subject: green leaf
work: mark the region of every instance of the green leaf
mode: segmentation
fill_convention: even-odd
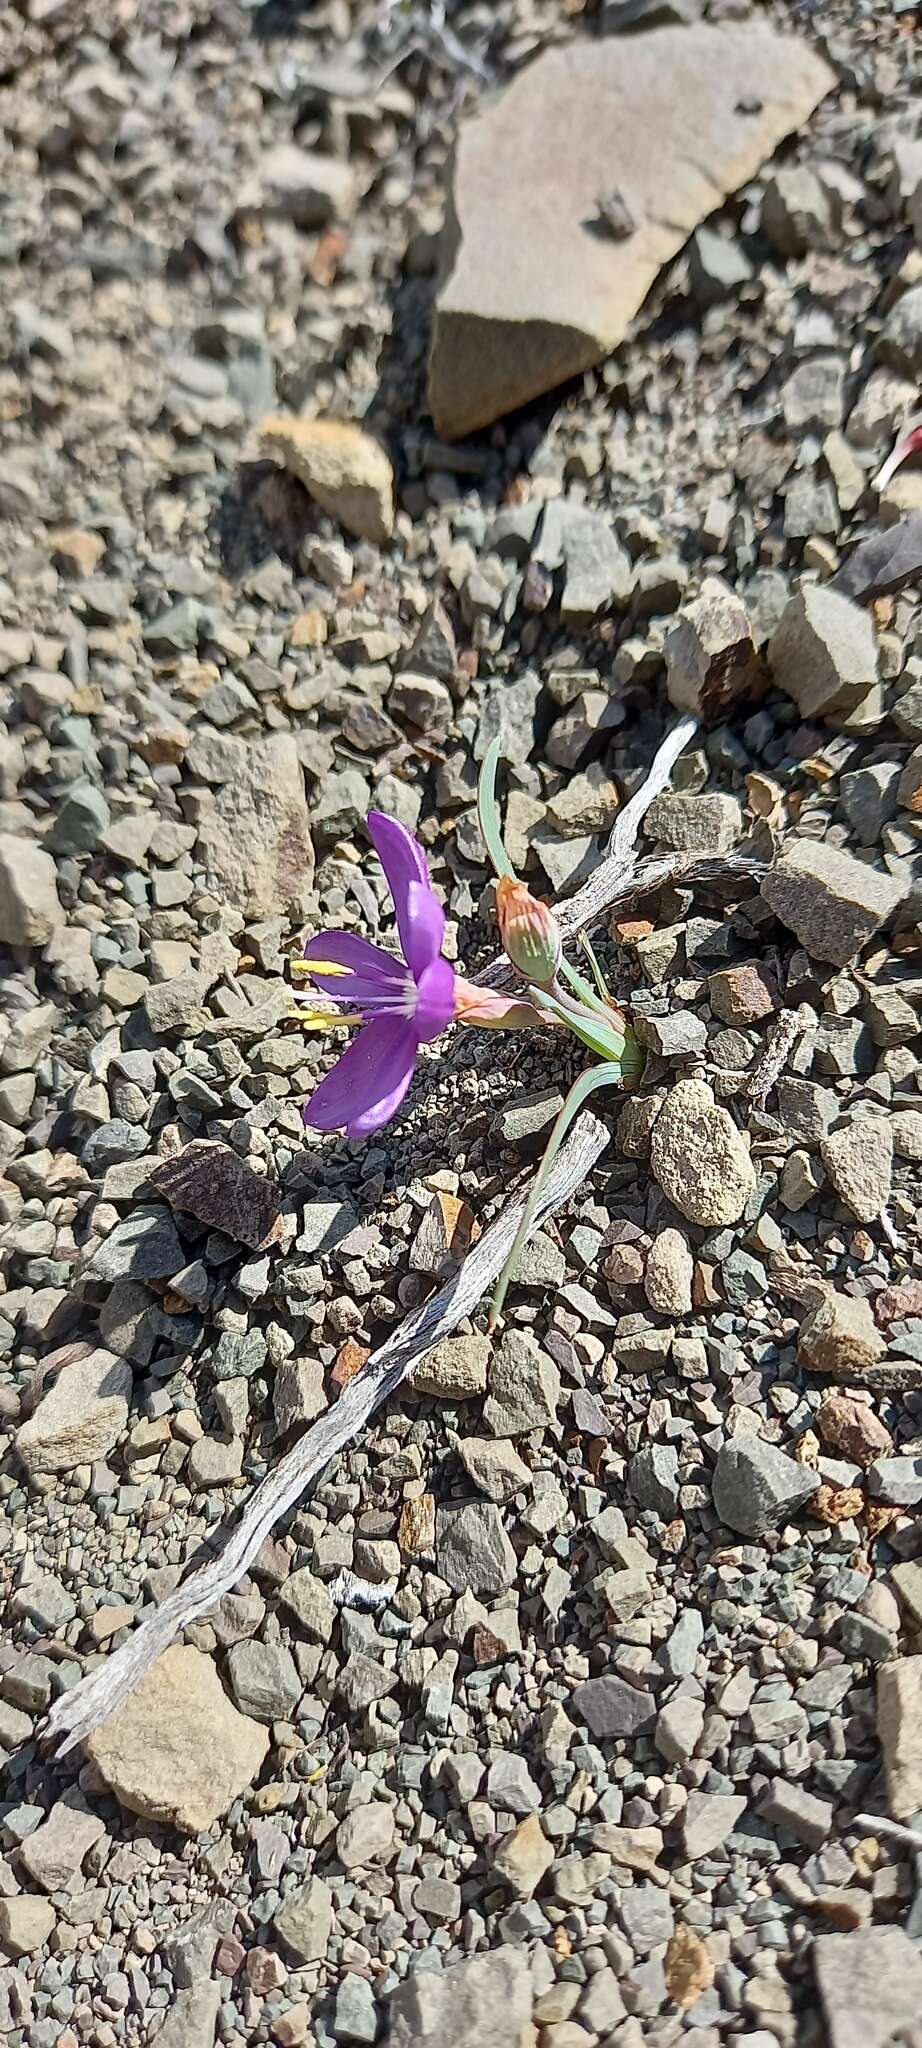
[[[569,1007],[548,991],[532,988],[531,1000],[538,1009],[553,1016],[600,1058],[611,1061],[620,1060],[625,1046],[625,1026],[610,1016],[597,1016],[593,1013]]]
[[[611,1006],[606,993],[606,1000],[602,999],[571,962],[564,958],[560,962],[559,975],[567,981],[585,1007],[607,1018],[611,1013]]]
[[[590,966],[600,998],[606,1002],[610,1002],[611,998],[598,960],[591,942],[587,933],[584,931],[580,933],[580,942]]]
[[[514,879],[516,875],[503,843],[498,804],[495,792],[496,771],[501,755],[500,739],[496,738],[490,745],[481,768],[478,789],[478,809],[481,832],[489,857],[497,876],[508,875]]]
[[[616,1084],[620,1081],[620,1066],[614,1063],[605,1063],[588,1070],[576,1080],[569,1092],[554,1124],[510,1253],[499,1279],[490,1310],[489,1329],[493,1330],[502,1311],[511,1273],[533,1222],[549,1172],[571,1125],[583,1105],[596,1090]]]

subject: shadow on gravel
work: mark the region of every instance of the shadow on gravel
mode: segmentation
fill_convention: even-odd
[[[315,509],[302,485],[270,460],[245,462],[235,471],[212,514],[212,532],[226,575],[238,583],[271,555],[277,555],[298,572],[304,539],[315,530]]]

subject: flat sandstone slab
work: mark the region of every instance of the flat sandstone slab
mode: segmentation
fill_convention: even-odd
[[[740,25],[665,28],[633,37],[584,42],[542,55],[459,134],[429,370],[429,396],[437,430],[448,439],[471,433],[594,364],[619,344],[657,274],[702,220],[752,177],[784,137],[801,126],[835,82],[834,73],[808,44],[748,20]],[[634,231],[618,240],[600,217],[599,202],[615,193],[627,207]]]

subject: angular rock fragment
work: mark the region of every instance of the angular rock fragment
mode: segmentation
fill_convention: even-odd
[[[20,1427],[15,1439],[18,1457],[30,1474],[72,1471],[74,1467],[104,1457],[115,1446],[127,1423],[133,1376],[130,1363],[105,1348],[97,1348],[81,1359],[63,1367],[34,1412]]]
[[[258,1774],[268,1748],[268,1730],[239,1714],[227,1696],[211,1659],[189,1645],[173,1645],[160,1657],[125,1700],[87,1740],[86,1749],[112,1791],[128,1811],[193,1832],[207,1830]]]
[[[818,1936],[814,1949],[816,1976],[831,2048],[880,2048],[904,2034],[909,2040],[922,2010],[922,1961],[917,1948],[899,1926],[879,1926]]]
[[[790,843],[762,880],[761,893],[775,913],[813,957],[843,967],[858,953],[869,938],[896,912],[905,894],[902,882],[845,852],[818,841],[798,839]]]
[[[36,947],[44,945],[61,925],[62,914],[57,892],[54,863],[50,855],[28,838],[5,832],[0,834],[0,943],[14,947]]]
[[[281,1201],[276,1185],[259,1175],[230,1147],[206,1140],[195,1140],[176,1156],[159,1162],[147,1175],[148,1182],[174,1209],[194,1215],[199,1221],[256,1251],[278,1242],[281,1226]]]
[[[862,1368],[878,1363],[887,1348],[876,1326],[870,1304],[866,1298],[850,1296],[831,1290],[822,1301],[808,1313],[801,1325],[798,1337],[797,1362],[809,1369],[828,1372],[834,1376],[839,1369]]]
[[[821,1142],[822,1159],[835,1191],[859,1221],[868,1222],[878,1217],[889,1201],[894,1147],[892,1130],[888,1119],[877,1117],[856,1117],[844,1126],[829,1133]]]
[[[451,2043],[453,2048],[533,2048],[534,2032],[531,2021],[533,1996],[527,1949],[509,1945],[488,1953],[474,1955],[444,1970],[413,1973],[397,1986],[388,2004],[389,2025],[385,2048],[434,2048],[434,2044]]]
[[[715,1509],[727,1526],[748,1537],[759,1538],[789,1518],[817,1491],[821,1483],[819,1473],[799,1463],[764,1439],[752,1436],[730,1439],[721,1446],[714,1475],[713,1492]]]
[[[795,702],[805,718],[824,716],[838,723],[847,720],[878,681],[877,653],[872,624],[867,615],[838,591],[820,584],[807,584],[790,600],[768,645],[767,658],[773,681]]]
[[[265,451],[281,460],[287,470],[303,484],[309,495],[349,533],[380,544],[388,540],[394,528],[393,470],[385,449],[370,433],[352,421],[284,415],[263,419],[259,430]]]
[[[618,344],[656,275],[723,195],[747,182],[784,135],[800,127],[835,78],[806,44],[750,23],[669,28],[626,40],[588,41],[549,51],[523,70],[498,101],[463,126],[458,144],[429,375],[430,400],[438,431],[449,440],[470,433],[590,366]],[[620,193],[635,230],[619,241],[599,228],[599,194]]]
[[[855,548],[832,579],[829,588],[836,593],[859,602],[869,602],[879,596],[896,592],[906,584],[916,581],[922,571],[922,512],[914,512],[883,531],[872,535]]]
[[[699,597],[680,611],[666,632],[663,649],[666,666],[666,691],[675,708],[706,720],[723,718],[744,695],[753,700],[764,694],[769,680],[765,665],[757,651],[749,619],[741,603],[718,577],[705,578]]]
[[[220,897],[251,918],[275,916],[295,906],[313,879],[314,861],[303,775],[295,741],[290,734],[277,733],[249,744],[225,735],[222,742],[229,766],[199,822],[198,856]]]

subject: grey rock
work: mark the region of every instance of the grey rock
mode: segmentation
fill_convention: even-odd
[[[900,1927],[879,1926],[817,1936],[814,1947],[816,1977],[831,2048],[881,2048],[904,2030],[910,2035],[922,2009],[922,1961],[916,1947]]]
[[[917,580],[922,566],[922,512],[913,512],[886,529],[872,534],[855,548],[831,581],[834,590],[861,603],[869,602],[877,596],[892,593]]]
[[[845,718],[861,701],[878,679],[877,654],[872,625],[866,613],[839,592],[819,583],[806,585],[791,599],[768,646],[768,661],[774,682],[794,700],[805,717]]]
[[[622,1893],[619,1910],[622,1924],[635,1953],[644,1955],[669,1941],[674,1930],[674,1911],[668,1896],[654,1883],[636,1883]]]
[[[647,1730],[652,1724],[656,1705],[651,1694],[637,1689],[626,1681],[613,1674],[584,1681],[575,1688],[570,1701],[572,1708],[588,1725],[594,1735],[600,1738],[629,1737]]]
[[[813,957],[844,967],[870,938],[896,911],[905,893],[901,882],[846,853],[813,840],[795,839],[762,879],[761,891],[767,903]]]
[[[493,1808],[510,1811],[519,1819],[539,1811],[542,1804],[540,1790],[529,1772],[525,1758],[513,1752],[500,1752],[493,1757],[487,1777],[486,1796]]]
[[[780,1076],[777,1086],[778,1116],[790,1136],[800,1143],[816,1144],[839,1114],[841,1105],[834,1091],[811,1081],[792,1076]]]
[[[221,1987],[217,1980],[205,1980],[176,1992],[169,2010],[157,2037],[163,2048],[212,2048],[221,2004]]]
[[[336,1833],[336,1850],[338,1858],[346,1870],[365,1867],[388,1860],[393,1848],[395,1829],[392,1808],[381,1800],[375,1799],[369,1803],[352,1811],[341,1823]]]
[[[81,778],[72,785],[59,809],[47,842],[49,849],[60,855],[78,855],[93,852],[110,823],[110,811],[102,790],[87,778]]]
[[[868,1484],[872,1496],[887,1504],[908,1507],[922,1504],[922,1459],[908,1454],[877,1459],[868,1469]]]
[[[837,1194],[859,1221],[868,1223],[878,1217],[890,1200],[894,1143],[892,1126],[886,1117],[855,1117],[848,1123],[827,1133],[820,1143],[823,1164]]]
[[[433,2044],[451,2042],[453,2048],[525,2048],[531,2024],[533,1992],[526,1948],[509,1943],[489,1953],[474,1955],[441,1971],[416,1972],[397,1985],[388,2006],[389,2028],[385,2048],[433,2048]]]
[[[497,1437],[513,1437],[555,1425],[560,1392],[560,1374],[554,1362],[529,1333],[510,1328],[504,1335],[491,1375],[489,1396],[484,1405],[484,1422]]]
[[[27,1837],[20,1850],[20,1859],[28,1874],[43,1890],[54,1893],[63,1890],[81,1870],[85,1857],[105,1833],[105,1825],[99,1816],[91,1812],[80,1794],[75,1790],[64,1794],[51,1809],[44,1823]]]
[[[764,665],[757,654],[751,623],[740,601],[718,577],[705,578],[698,598],[682,608],[668,627],[664,641],[667,695],[676,709],[709,719],[724,716],[741,695],[765,686]]]
[[[835,1810],[833,1803],[819,1798],[808,1792],[799,1784],[775,1778],[771,1784],[768,1798],[761,1804],[762,1817],[812,1849],[819,1849],[832,1833]]]
[[[678,1453],[672,1445],[652,1444],[639,1451],[631,1461],[629,1472],[630,1490],[641,1509],[655,1513],[663,1521],[670,1521],[677,1514],[679,1498]]]
[[[853,772],[840,776],[839,801],[859,844],[863,846],[873,846],[879,842],[884,825],[894,816],[897,806],[897,793],[900,776],[900,765],[897,761],[886,760],[862,766]]]
[[[731,295],[754,276],[753,266],[737,241],[705,226],[698,229],[691,239],[688,250],[689,280],[692,294],[699,306],[706,307],[719,303]]]
[[[820,180],[807,165],[791,164],[780,167],[767,182],[761,209],[761,227],[772,247],[783,257],[803,256],[807,250],[827,247],[831,236],[831,220],[829,204]]]
[[[281,1907],[274,1916],[273,1926],[287,1949],[299,1964],[325,1960],[333,1928],[333,1899],[329,1886],[319,1877],[312,1877],[293,1891],[285,1894]]]
[[[313,880],[314,860],[303,777],[295,739],[290,734],[276,733],[247,745],[238,740],[233,743],[239,749],[232,776],[216,789],[212,804],[203,810],[199,821],[198,856],[220,898],[252,918],[268,917],[296,907]]]
[[[347,1970],[340,1979],[336,1994],[333,2022],[333,2032],[336,2042],[374,2044],[377,2035],[378,2011],[370,1983],[355,1971]]]
[[[694,1862],[721,1847],[734,1830],[747,1808],[747,1800],[743,1795],[709,1793],[690,1791],[686,1806],[683,1827],[683,1849],[688,1860]]]
[[[656,798],[647,813],[645,828],[649,837],[669,849],[693,851],[729,851],[742,835],[742,813],[736,798],[723,794],[695,794],[667,791]]]
[[[746,1536],[758,1538],[788,1519],[817,1491],[821,1483],[820,1474],[797,1462],[763,1439],[753,1436],[741,1436],[725,1441],[719,1452],[713,1480],[714,1505],[722,1521],[729,1527]]]
[[[468,1504],[441,1508],[437,1518],[437,1551],[439,1572],[456,1593],[464,1593],[468,1588],[476,1594],[498,1594],[514,1582],[517,1566],[516,1557],[505,1531],[498,1508],[487,1501]]]
[[[480,1491],[497,1504],[503,1504],[517,1492],[529,1487],[532,1475],[510,1441],[502,1439],[464,1437],[460,1440],[458,1448],[461,1459],[468,1474]]]
[[[26,838],[7,832],[0,832],[0,943],[13,947],[33,948],[45,945],[62,922],[62,912],[57,892],[55,865],[50,855]]]
[[[240,1711],[252,1719],[267,1725],[276,1720],[288,1720],[302,1697],[303,1685],[290,1652],[281,1645],[273,1645],[256,1639],[232,1644],[227,1657],[227,1671],[233,1697]]]
[[[922,287],[916,285],[897,299],[882,330],[879,346],[882,358],[904,373],[915,376],[922,372]]]
[[[138,1208],[133,1214],[117,1224],[100,1246],[94,1251],[81,1276],[85,1282],[112,1282],[128,1278],[138,1281],[167,1279],[185,1266],[186,1256],[171,1218],[160,1207],[154,1210]]]
[[[659,1652],[659,1661],[667,1676],[676,1679],[690,1675],[694,1671],[698,1653],[704,1638],[704,1621],[699,1609],[695,1607],[686,1607]]]

